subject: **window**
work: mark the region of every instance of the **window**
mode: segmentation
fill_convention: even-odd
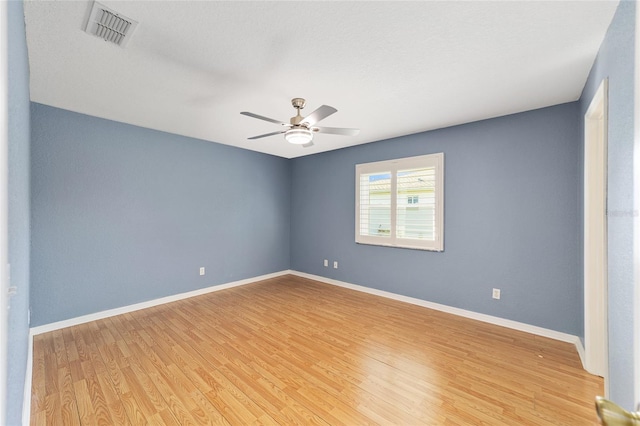
[[[356,243],[439,251],[443,251],[443,183],[444,153],[428,155],[356,165]]]

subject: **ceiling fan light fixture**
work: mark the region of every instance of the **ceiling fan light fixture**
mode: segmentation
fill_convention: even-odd
[[[302,145],[306,144],[312,141],[313,137],[313,133],[309,130],[304,128],[294,128],[285,132],[284,138],[291,144]]]

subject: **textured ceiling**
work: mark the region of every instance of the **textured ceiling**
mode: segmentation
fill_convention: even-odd
[[[83,32],[93,2],[81,1],[25,1],[32,101],[99,117],[290,158],[577,100],[618,3],[614,1],[580,1],[364,2],[305,1],[291,2],[201,1],[101,1],[104,5],[140,23],[125,49]],[[239,115],[243,110],[285,121],[296,113],[289,102],[294,96],[308,99],[303,115],[326,103],[339,111],[318,125],[361,128],[356,137],[316,134],[311,149],[288,144],[281,135],[252,141],[248,137],[278,130],[278,125]]]

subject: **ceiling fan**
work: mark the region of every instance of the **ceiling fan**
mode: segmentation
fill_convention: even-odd
[[[359,133],[359,129],[346,128],[318,127],[315,124],[338,111],[334,108],[326,105],[322,105],[306,117],[300,116],[300,110],[304,108],[306,101],[302,98],[293,98],[291,102],[293,107],[297,110],[297,115],[291,118],[289,123],[284,122],[259,115],[249,112],[241,112],[241,114],[251,117],[274,123],[286,127],[286,129],[247,138],[252,140],[284,133],[284,137],[289,143],[301,145],[305,147],[313,146],[313,133],[323,133],[350,136],[354,136]]]

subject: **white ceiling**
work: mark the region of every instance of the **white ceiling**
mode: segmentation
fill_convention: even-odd
[[[472,1],[468,2],[328,1],[269,2],[227,1],[100,1],[106,6],[140,23],[125,49],[83,32],[92,1],[25,1],[25,14],[33,101],[94,116],[290,158],[577,100],[617,6],[617,1]],[[311,149],[289,144],[280,135],[252,141],[248,137],[279,130],[277,125],[238,114],[243,110],[285,121],[296,114],[289,101],[295,96],[308,99],[303,115],[325,103],[339,110],[318,125],[361,128],[358,137],[316,134]]]

